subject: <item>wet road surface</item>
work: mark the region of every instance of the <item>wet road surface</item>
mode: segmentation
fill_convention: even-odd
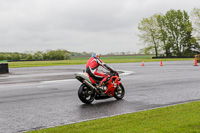
[[[110,64],[109,65],[117,70],[122,70],[134,72],[135,73],[125,76],[121,76],[123,85],[124,85],[126,92],[124,99],[118,101],[113,98],[102,100],[96,100],[90,105],[83,104],[78,98],[77,92],[81,83],[74,78],[74,72],[82,72],[86,65],[61,66],[43,67],[19,68],[14,68],[10,69],[10,74],[4,74],[0,75],[0,132],[5,133],[16,132],[20,132],[72,123],[82,121],[104,117],[121,114],[133,112],[159,107],[181,103],[192,101],[200,100],[200,66],[193,66],[194,61],[180,61],[178,62],[163,62],[164,66],[160,67],[160,62],[145,63],[143,68],[140,63],[132,63]]]

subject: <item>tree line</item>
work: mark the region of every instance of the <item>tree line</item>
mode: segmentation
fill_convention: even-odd
[[[149,18],[143,18],[143,20],[138,24],[138,28],[140,32],[140,34],[138,34],[139,38],[144,42],[145,46],[144,48],[139,51],[141,52],[145,52],[143,53],[148,54],[152,53],[157,55],[155,56],[157,57],[159,53],[163,53],[168,57],[175,56],[179,57],[188,56],[193,56],[196,54],[200,53],[199,37],[200,33],[199,34],[200,28],[200,9],[194,8],[191,14],[193,22],[193,23],[190,21],[188,13],[186,11],[176,10],[171,9],[170,11],[166,12],[166,14],[156,14],[152,16]],[[194,28],[193,26],[192,24],[194,24]]]
[[[68,60],[72,58],[70,57],[81,57],[86,56],[84,57],[89,57],[94,53],[92,52],[71,52],[66,50],[62,50],[58,49],[59,50],[48,50],[45,52],[39,51],[35,52],[29,51],[23,53],[15,52],[0,52],[0,61],[5,60],[11,61],[15,61],[28,60],[28,61],[35,60]],[[137,53],[133,52],[127,51],[129,52],[114,52],[106,54],[104,55],[128,55],[135,54]]]
[[[48,50],[45,52],[39,51],[34,53],[32,52],[19,53],[17,52],[0,52],[0,60],[16,61],[25,60],[67,60],[71,58],[71,52],[70,52],[66,50],[62,50],[58,49],[59,50]]]

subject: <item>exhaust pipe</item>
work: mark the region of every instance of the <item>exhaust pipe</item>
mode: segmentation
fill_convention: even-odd
[[[86,80],[83,80],[84,85],[85,84],[93,90],[95,90],[99,95],[100,93],[95,86],[94,86]]]

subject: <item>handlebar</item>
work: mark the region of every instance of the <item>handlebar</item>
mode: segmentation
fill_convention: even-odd
[[[119,76],[118,72],[114,71],[112,72],[111,72],[108,74],[112,77],[113,76]]]
[[[103,72],[106,74],[112,76],[110,77],[114,76],[118,76],[119,78],[119,75],[117,71],[112,71],[108,72]]]

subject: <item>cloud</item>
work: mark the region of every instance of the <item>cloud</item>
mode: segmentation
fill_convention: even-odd
[[[133,51],[138,52],[142,46],[138,46],[138,40],[136,33],[138,32],[137,27],[138,23],[145,17],[149,17],[156,13],[162,12],[163,13],[171,9],[181,9],[190,12],[196,5],[200,4],[199,0],[178,0],[174,1],[170,0],[161,0],[163,1],[155,0],[110,0],[27,0],[1,0],[0,3],[0,52],[12,51],[23,52],[27,50],[31,50],[38,51],[36,50],[56,49],[60,48],[80,52],[82,51],[104,53],[120,51]]]

